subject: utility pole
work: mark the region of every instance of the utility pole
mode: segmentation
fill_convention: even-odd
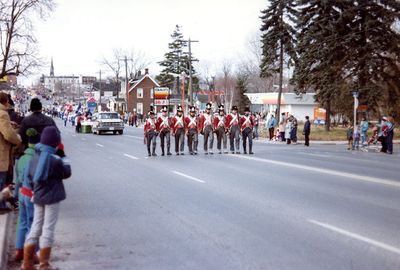
[[[99,72],[99,100],[98,111],[99,113],[102,109],[101,98],[102,90],[101,75],[101,69]]]
[[[193,77],[192,70],[192,61],[196,61],[194,60],[192,60],[192,54],[191,47],[191,43],[198,42],[200,41],[195,40],[191,40],[190,37],[188,41],[189,57],[189,83],[188,88],[189,100],[189,104],[193,105],[194,104],[193,99],[192,82],[192,75]]]
[[[129,91],[128,86],[129,88],[128,75],[128,61],[133,61],[133,59],[128,59],[126,55],[125,56],[123,59],[119,59],[119,60],[124,61],[125,65],[125,76],[126,98],[125,96],[126,102],[126,111],[128,111],[129,95]]]

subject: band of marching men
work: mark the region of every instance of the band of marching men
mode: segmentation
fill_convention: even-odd
[[[214,142],[214,132],[217,140],[217,149],[219,154],[228,154],[227,142],[229,138],[230,148],[230,153],[235,154],[240,154],[240,135],[242,135],[243,143],[242,145],[244,154],[254,154],[252,150],[253,144],[253,128],[255,124],[255,119],[250,112],[250,108],[246,107],[243,115],[239,115],[237,106],[232,106],[230,114],[226,114],[224,105],[219,105],[217,114],[212,113],[212,103],[207,103],[204,113],[200,115],[194,106],[189,107],[189,115],[184,116],[182,106],[178,105],[176,114],[172,117],[168,117],[168,107],[164,106],[158,118],[153,110],[148,112],[148,118],[144,125],[144,141],[147,146],[148,156],[157,156],[156,151],[156,138],[160,135],[161,147],[161,156],[172,155],[171,150],[171,137],[174,137],[174,148],[176,155],[184,155],[185,139],[185,135],[187,138],[187,144],[190,155],[198,155],[198,139],[199,133],[204,136],[204,142],[203,146],[204,154],[213,154]]]

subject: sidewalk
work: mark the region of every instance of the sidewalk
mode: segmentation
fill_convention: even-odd
[[[345,141],[324,141],[312,140],[309,142],[315,145],[345,145],[349,142]],[[257,140],[254,139],[253,142],[257,143],[276,144],[283,144],[283,142],[279,141],[271,141],[268,139],[264,138],[260,138]],[[394,140],[393,143],[396,144],[400,144],[400,140]],[[298,140],[297,143],[300,144],[304,144],[304,141],[302,140]]]
[[[9,233],[10,231],[14,213],[13,211],[6,213],[0,213],[0,270],[5,270],[7,266],[7,255],[9,239]]]

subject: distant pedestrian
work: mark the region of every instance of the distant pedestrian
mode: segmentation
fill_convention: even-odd
[[[354,128],[353,133],[353,141],[352,150],[359,150],[359,144],[361,135],[360,132],[358,125],[357,124]]]
[[[286,123],[284,129],[285,127],[284,131],[285,130],[284,134],[284,138],[286,138],[286,144],[291,144],[291,138],[292,126],[292,122],[290,118],[288,118],[287,120],[286,118]]]
[[[274,136],[274,131],[276,124],[276,120],[273,114],[272,114],[270,118],[269,118],[267,122],[266,127],[268,129],[269,133],[269,139],[270,141],[273,140]]]
[[[291,114],[290,119],[291,117],[292,127],[290,135],[291,141],[295,144],[297,144],[297,136],[298,122],[296,118],[292,115]]]
[[[253,129],[254,135],[254,139],[259,139],[259,129],[260,115],[257,113],[253,113],[254,125]]]
[[[60,207],[60,202],[66,198],[66,193],[62,180],[71,177],[71,167],[66,161],[63,152],[60,134],[56,127],[52,126],[46,128],[42,131],[40,143],[35,146],[36,151],[28,166],[26,176],[31,183],[33,183],[34,191],[33,201],[34,205],[34,217],[31,229],[25,243],[23,264],[21,269],[34,269],[34,257],[36,249],[39,243],[40,251],[39,259],[40,261],[40,269],[56,269],[51,267],[49,261],[54,238],[55,227],[58,218]],[[56,156],[57,152],[60,156]]]
[[[387,145],[388,127],[387,118],[383,116],[381,122],[379,126],[378,139],[381,143],[382,146],[380,152],[387,153]]]
[[[367,121],[365,116],[364,116],[360,124],[361,140],[361,144],[362,146],[366,144],[368,140],[367,132],[368,132],[369,125],[368,121]]]
[[[346,149],[351,150],[353,146],[353,126],[351,125],[350,124],[347,130],[347,131],[348,148]]]
[[[279,125],[280,137],[282,142],[285,142],[285,129],[287,121],[285,120],[287,120],[284,112],[283,114],[282,112],[281,116],[281,120],[280,118]]]
[[[388,118],[388,122],[387,139],[387,153],[389,154],[393,154],[393,140],[394,134],[395,122],[393,117],[391,116],[389,116]]]
[[[309,147],[309,140],[310,140],[309,138],[311,130],[311,124],[309,120],[309,116],[306,116],[305,118],[306,120],[304,124],[303,133],[303,134],[305,137],[305,146]]]

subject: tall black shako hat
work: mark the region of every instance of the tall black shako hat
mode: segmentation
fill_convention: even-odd
[[[183,109],[181,105],[178,105],[177,108],[177,112],[183,112]]]
[[[150,110],[148,113],[148,116],[154,115],[155,114],[154,111]]]
[[[162,108],[162,112],[168,112],[168,107],[167,106],[163,106]]]
[[[250,107],[245,107],[244,113],[245,112],[250,112]]]
[[[224,106],[225,105],[221,104],[219,106],[219,111],[224,111]]]
[[[196,109],[195,106],[191,106],[189,110],[190,113],[196,113]]]
[[[211,110],[212,108],[212,104],[211,103],[207,103],[206,106],[206,110]]]
[[[232,106],[231,111],[238,111],[238,107],[236,106]]]

